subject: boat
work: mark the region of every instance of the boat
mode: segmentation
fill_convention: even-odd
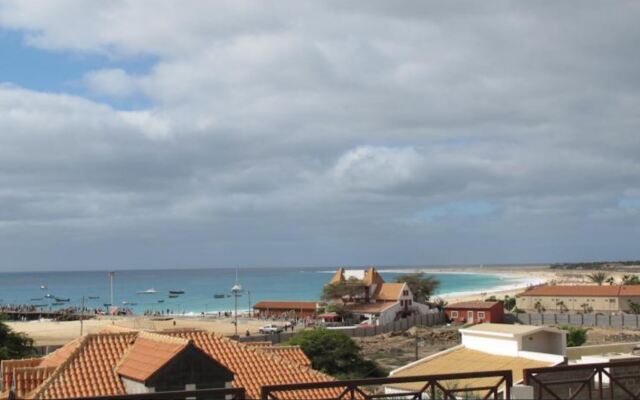
[[[166,301],[164,299],[160,299],[159,301],[158,299],[158,303],[163,303]]]
[[[170,290],[169,293],[172,294],[183,294],[186,292],[183,290]]]
[[[99,299],[101,297],[97,296],[89,296],[88,299],[93,300]]]
[[[42,298],[31,298],[30,301],[41,301],[44,299]]]
[[[217,293],[212,297],[217,298],[225,298],[225,294],[221,293]]]
[[[180,296],[176,294],[169,294],[169,296],[167,297],[172,298],[176,298]]]
[[[154,294],[158,292],[153,288],[151,288],[143,291],[138,291],[137,294],[141,295],[150,294]]]
[[[42,290],[46,290],[47,288],[47,286],[45,285],[41,285],[40,288]]]
[[[60,306],[64,304],[63,302],[55,302],[51,304],[54,306]]]
[[[111,303],[104,303],[103,306],[106,307],[111,307]]]
[[[55,301],[58,302],[69,302],[70,300],[70,298],[61,298],[55,297]]]
[[[48,298],[53,298],[54,296],[52,294],[48,293],[43,297]]]

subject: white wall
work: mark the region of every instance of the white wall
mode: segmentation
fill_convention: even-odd
[[[379,325],[383,325],[392,322],[395,318],[398,312],[402,310],[402,307],[401,307],[399,302],[383,311],[380,315],[380,316],[378,320]]]
[[[560,355],[565,355],[566,351],[566,337],[563,331],[562,333],[544,331],[540,331],[529,335],[522,336],[520,349],[524,351],[546,353]]]
[[[519,348],[517,340],[505,337],[500,338],[476,333],[470,333],[462,332],[462,344],[469,349],[481,351],[487,353],[499,355],[514,356],[514,357],[518,355]]]
[[[121,377],[122,382],[124,387],[127,394],[139,394],[150,393],[154,392],[154,389],[146,387],[143,383],[136,381],[123,377]]]

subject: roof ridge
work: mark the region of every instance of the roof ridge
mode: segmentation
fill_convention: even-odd
[[[165,343],[174,344],[182,344],[186,345],[193,342],[192,339],[183,338],[160,333],[144,331],[140,331],[138,334],[136,339],[147,339]]]

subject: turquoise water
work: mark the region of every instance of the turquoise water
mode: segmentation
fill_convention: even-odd
[[[212,296],[217,293],[228,294],[235,281],[235,269],[192,269],[188,270],[155,270],[117,271],[114,279],[115,305],[121,305],[125,301],[137,305],[126,305],[138,314],[148,310],[159,311],[168,309],[176,313],[197,313],[211,311],[233,310],[233,298],[216,299]],[[80,305],[84,295],[87,307],[96,308],[110,302],[108,273],[104,271],[83,272],[0,273],[0,304],[46,304],[45,309],[54,309]],[[290,268],[261,268],[257,269],[241,269],[239,278],[244,290],[239,300],[239,309],[247,310],[250,302],[254,304],[260,300],[318,300],[324,284],[328,282],[334,270],[323,268],[294,269]],[[441,283],[439,294],[472,291],[481,291],[500,286],[515,284],[515,280],[494,275],[475,274],[436,273]],[[384,269],[380,271],[385,281],[390,282],[398,275],[407,271]],[[59,306],[51,306],[53,300],[44,298],[47,293],[62,298],[69,298],[69,302]],[[168,298],[169,290],[183,290],[186,292],[176,298]],[[147,295],[136,294],[153,287],[158,293]],[[41,289],[40,285],[46,285],[46,290]],[[44,300],[30,300],[42,297]]]

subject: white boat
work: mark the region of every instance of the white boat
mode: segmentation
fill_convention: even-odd
[[[46,290],[47,288],[47,286],[45,285],[41,285],[40,288],[42,290]]]
[[[143,291],[138,291],[137,294],[154,294],[158,292],[153,288],[151,288]]]

